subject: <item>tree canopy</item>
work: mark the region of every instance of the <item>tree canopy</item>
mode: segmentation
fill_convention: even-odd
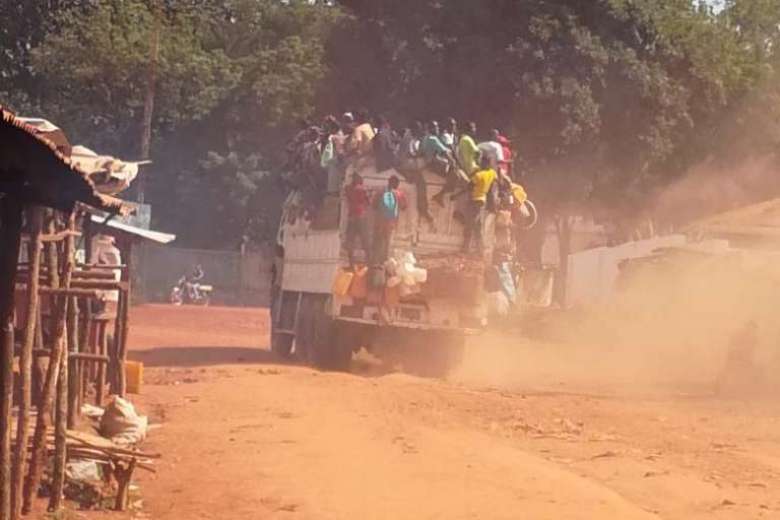
[[[515,0],[417,0],[409,3],[390,0],[240,0],[195,2],[184,0],[128,0],[27,2],[0,0],[0,16],[21,21],[0,26],[0,75],[4,101],[26,112],[34,111],[61,124],[76,141],[125,156],[137,156],[152,61],[156,69],[152,159],[148,197],[161,224],[181,234],[184,242],[201,247],[228,247],[245,234],[260,239],[271,235],[283,193],[275,179],[284,143],[300,119],[360,107],[386,115],[398,127],[419,119],[452,117],[476,121],[483,131],[498,126],[513,138],[526,180],[549,214],[608,209],[608,215],[634,216],[650,210],[651,195],[679,178],[694,165],[706,159],[736,160],[746,154],[774,152],[777,138],[780,7],[775,0],[727,0],[721,10],[690,0],[534,0],[522,3]]]

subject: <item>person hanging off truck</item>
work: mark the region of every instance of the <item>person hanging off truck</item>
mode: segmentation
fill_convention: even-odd
[[[368,259],[371,249],[371,242],[369,226],[369,210],[371,203],[370,194],[365,187],[363,179],[359,174],[354,173],[350,183],[345,190],[348,216],[345,243],[350,268],[355,268],[355,254],[356,242],[359,240],[366,259]]]
[[[372,265],[382,265],[390,256],[390,249],[393,238],[401,213],[406,210],[407,204],[406,196],[400,188],[400,179],[394,175],[389,178],[387,188],[378,194],[374,201],[375,216],[374,231],[371,260]]]
[[[480,169],[473,174],[468,189],[470,196],[464,231],[464,241],[462,249],[463,254],[471,254],[473,245],[476,245],[476,253],[480,256],[484,255],[485,247],[483,235],[483,231],[485,216],[491,197],[497,197],[497,188],[496,183],[498,175],[494,168],[492,158],[486,154],[480,157]],[[452,197],[458,197],[458,193]],[[493,206],[497,202],[492,201]]]

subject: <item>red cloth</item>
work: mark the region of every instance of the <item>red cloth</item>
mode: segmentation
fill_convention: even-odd
[[[364,185],[360,184],[350,184],[346,189],[346,194],[348,210],[348,214],[350,217],[359,218],[365,216],[370,204],[370,199],[367,191]]]
[[[511,142],[504,136],[499,136],[498,139],[499,144],[502,146],[504,158],[504,163],[510,163],[512,160]]]

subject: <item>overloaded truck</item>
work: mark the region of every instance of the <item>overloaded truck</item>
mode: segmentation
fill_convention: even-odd
[[[363,348],[386,362],[402,364],[405,370],[426,375],[441,375],[461,360],[466,339],[487,327],[488,307],[483,282],[485,267],[483,258],[460,254],[464,239],[463,225],[460,217],[462,198],[443,197],[441,204],[432,199],[445,185],[442,177],[423,168],[415,171],[413,181],[393,169],[378,172],[372,160],[362,159],[351,163],[342,174],[342,191],[331,193],[311,212],[301,191],[292,193],[285,203],[278,236],[276,282],[272,306],[271,350],[284,357],[294,354],[303,361],[325,369],[348,370],[353,352]],[[391,176],[397,176],[408,201],[407,209],[401,212],[391,249],[391,258],[385,287],[372,287],[371,266],[349,269],[344,244],[347,221],[346,203],[343,190],[355,171],[361,175],[367,189],[380,193],[385,189]],[[490,250],[493,243],[493,218],[487,217],[484,233],[486,248]],[[426,195],[428,216],[421,215],[426,206],[419,198]]]

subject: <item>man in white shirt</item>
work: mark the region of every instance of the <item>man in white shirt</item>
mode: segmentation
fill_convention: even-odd
[[[480,143],[478,147],[482,155],[488,157],[491,162],[491,166],[498,171],[499,164],[504,161],[504,157],[503,148],[498,139],[500,132],[495,129],[491,131],[491,136],[490,140]]]

